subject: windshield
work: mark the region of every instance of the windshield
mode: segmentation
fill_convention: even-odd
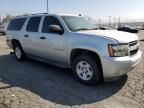
[[[73,16],[61,16],[68,28],[72,31],[87,30],[96,30],[97,28],[97,26],[84,19],[83,17]]]

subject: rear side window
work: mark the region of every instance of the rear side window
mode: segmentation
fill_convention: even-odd
[[[62,29],[62,27],[59,21],[56,17],[50,16],[46,16],[43,23],[42,32],[45,33],[49,33],[48,28],[50,25],[59,25]]]
[[[28,23],[26,31],[27,30],[29,32],[38,32],[39,25],[40,23],[41,17],[40,16],[38,17],[32,17],[30,18]]]
[[[26,18],[20,18],[18,19],[13,19],[10,23],[7,29],[13,31],[20,31],[22,28],[26,20]]]

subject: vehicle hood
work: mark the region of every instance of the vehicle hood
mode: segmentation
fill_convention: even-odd
[[[130,33],[126,32],[119,31],[115,30],[89,30],[85,31],[78,31],[78,33],[89,35],[94,36],[98,36],[102,37],[111,38],[116,40],[120,43],[127,43],[138,40],[138,36],[135,34]]]

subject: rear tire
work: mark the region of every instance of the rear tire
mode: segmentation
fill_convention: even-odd
[[[97,84],[101,81],[102,77],[101,70],[101,66],[99,61],[87,55],[81,55],[77,57],[73,60],[72,66],[72,70],[74,74],[74,75],[78,81],[79,81],[84,84],[89,85]]]
[[[18,61],[23,61],[25,58],[25,54],[20,44],[18,43],[17,42],[14,46],[14,50],[15,56]]]

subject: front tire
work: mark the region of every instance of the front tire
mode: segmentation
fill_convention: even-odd
[[[76,57],[73,62],[72,64],[72,68],[74,75],[78,81],[79,80],[81,83],[88,85],[97,84],[101,81],[102,78],[101,74],[102,76],[101,71],[101,66],[99,61],[95,59],[94,59],[91,57],[87,55],[81,55],[77,57]]]
[[[16,43],[14,46],[14,50],[16,59],[19,61],[23,61],[25,58],[25,54],[20,44]]]

